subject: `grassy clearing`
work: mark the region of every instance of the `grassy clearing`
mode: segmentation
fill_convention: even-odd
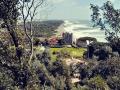
[[[74,47],[70,48],[62,47],[64,48],[50,48],[50,52],[52,60],[53,61],[55,61],[57,57],[55,56],[57,55],[53,55],[53,52],[62,52],[60,51],[64,52],[68,52],[69,53],[71,57],[78,58],[82,58],[82,56],[85,50],[86,52],[86,49],[84,48],[72,48]]]

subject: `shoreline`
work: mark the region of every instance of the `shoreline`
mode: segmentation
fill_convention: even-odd
[[[71,22],[69,26],[69,21],[67,26],[65,21],[64,23],[63,23],[54,31],[57,31],[56,36],[61,36],[62,34],[62,33],[66,32],[74,34],[73,35],[73,41],[75,41],[80,38],[85,37],[91,37],[96,38],[98,42],[108,42],[105,40],[105,36],[104,31],[102,31],[99,29],[94,28],[90,27],[90,29],[88,25],[88,27],[89,29],[84,30],[84,28],[87,28],[87,25],[81,24],[75,24],[74,23],[72,24]]]
[[[64,23],[63,23],[54,31],[58,31],[56,32],[56,36],[62,36],[62,32],[63,34],[65,31],[64,27]]]

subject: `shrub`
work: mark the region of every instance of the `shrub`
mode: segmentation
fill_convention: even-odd
[[[107,79],[107,83],[112,90],[119,90],[120,88],[120,76],[111,76],[113,77],[109,76]]]
[[[108,88],[107,84],[103,78],[99,76],[95,76],[97,77],[92,78],[89,80],[88,81],[88,85],[90,89],[91,90],[108,90]]]

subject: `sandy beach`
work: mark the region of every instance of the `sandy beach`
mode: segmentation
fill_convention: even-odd
[[[60,25],[55,31],[57,31],[56,36],[62,36],[62,33],[66,32],[65,31],[64,27],[64,23]]]

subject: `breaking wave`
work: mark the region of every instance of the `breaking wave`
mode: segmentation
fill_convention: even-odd
[[[97,41],[102,42],[106,42],[105,37],[105,32],[100,30],[99,28],[93,28],[92,25],[88,24],[90,22],[88,21],[85,22],[81,21],[71,21],[65,20],[64,23],[64,28],[65,32],[73,33],[73,37],[75,41],[77,38],[84,37],[93,37],[97,39]]]

